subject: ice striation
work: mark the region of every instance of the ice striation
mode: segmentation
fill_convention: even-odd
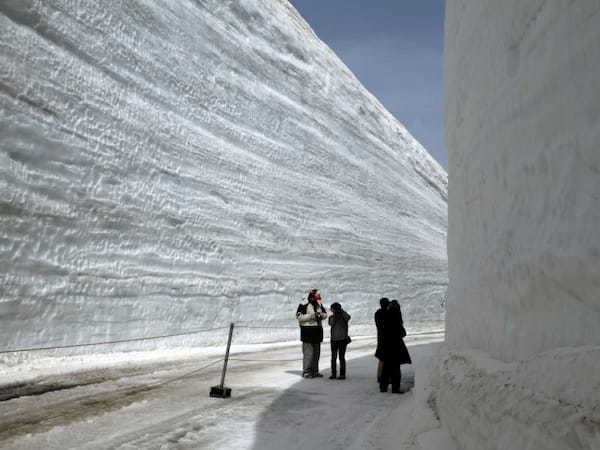
[[[452,0],[446,3],[446,121],[450,182],[448,251],[450,280],[447,319],[447,341],[451,351],[441,364],[437,405],[441,417],[463,449],[600,449],[600,300],[600,212],[600,92],[597,85],[600,74],[600,3],[595,0],[568,2],[537,0],[496,2],[492,0]]]
[[[11,0],[0,3],[0,253],[1,257],[0,336],[4,348],[70,344],[153,335],[226,325],[229,321],[294,327],[294,309],[310,287],[320,287],[327,305],[335,300],[347,305],[357,323],[370,323],[381,294],[400,299],[408,324],[414,328],[443,322],[441,299],[446,289],[447,175],[405,128],[373,97],[285,0],[131,1]],[[297,330],[245,330],[244,339],[258,341],[296,337]],[[212,342],[208,335],[199,335],[200,342]]]

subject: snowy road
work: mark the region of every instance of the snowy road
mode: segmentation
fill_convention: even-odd
[[[103,449],[107,448],[128,449],[150,448],[171,449],[194,448],[229,449],[296,449],[399,448],[398,426],[409,422],[415,402],[412,391],[404,395],[380,394],[375,380],[374,338],[354,339],[349,349],[348,379],[344,381],[323,379],[307,380],[300,378],[299,344],[268,346],[244,352],[234,350],[226,383],[233,389],[232,398],[225,400],[208,398],[209,387],[218,383],[221,367],[220,361],[196,373],[190,373],[219,358],[200,361],[182,361],[80,373],[71,376],[49,377],[36,383],[50,391],[39,395],[27,395],[0,402],[0,448],[21,449]],[[441,335],[425,335],[412,341],[411,352],[416,360],[430,354]],[[413,387],[414,371],[409,365],[403,376],[403,388]],[[322,370],[328,376],[329,356],[328,345],[323,345]],[[32,387],[22,387],[22,394]],[[247,361],[267,359],[276,361]]]

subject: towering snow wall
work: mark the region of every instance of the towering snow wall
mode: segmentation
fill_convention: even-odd
[[[401,299],[409,327],[444,321],[440,301],[446,289],[446,174],[430,156],[359,82],[284,0],[214,0],[200,1],[8,0],[0,2],[0,250],[1,254],[0,339],[4,347],[69,344],[161,334],[225,325],[231,320],[294,327],[295,307],[311,287],[320,287],[327,305],[336,299],[346,305],[357,323],[370,321],[380,295]],[[258,340],[297,336],[296,329],[268,331],[253,335]]]
[[[600,449],[600,148],[600,3],[596,0],[561,1],[557,0],[448,0],[446,22],[446,112],[450,186],[448,255],[450,283],[447,318],[447,340],[452,351],[442,366],[438,403],[442,417],[464,449]]]

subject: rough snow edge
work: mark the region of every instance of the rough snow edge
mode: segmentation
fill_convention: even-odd
[[[405,448],[417,450],[455,450],[458,448],[450,433],[441,422],[435,406],[435,367],[439,357],[438,351],[434,355],[417,361],[415,368],[415,393],[414,412],[411,417],[412,422],[409,428],[410,432],[407,436],[408,440],[406,443],[412,445],[412,447],[408,446]]]
[[[443,352],[434,371],[435,392],[431,401],[442,422],[463,450],[509,450],[522,449],[543,450],[600,449],[600,347],[587,347],[563,348],[540,354],[527,360],[510,363],[498,361],[479,351]]]
[[[457,450],[458,448],[450,433],[439,420],[435,404],[436,379],[435,372],[440,352],[444,352],[445,347],[440,344],[431,354],[426,354],[413,360],[415,375],[415,381],[413,405],[408,420],[396,420],[394,426],[394,434],[389,442],[397,445],[389,445],[385,448],[400,448],[404,450]],[[406,419],[405,415],[396,419]],[[401,446],[397,446],[398,436]],[[400,429],[399,436],[395,433]]]

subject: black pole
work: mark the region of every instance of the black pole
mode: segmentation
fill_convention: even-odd
[[[226,351],[224,360],[224,364],[222,374],[220,386],[222,390],[223,386],[224,388],[224,384],[226,373],[231,344],[234,327],[234,323],[231,323],[229,333]]]
[[[227,398],[231,396],[231,389],[224,386],[225,379],[228,361],[232,339],[234,327],[234,323],[231,323],[229,333],[225,356],[220,385],[211,387],[210,393],[210,397]]]

